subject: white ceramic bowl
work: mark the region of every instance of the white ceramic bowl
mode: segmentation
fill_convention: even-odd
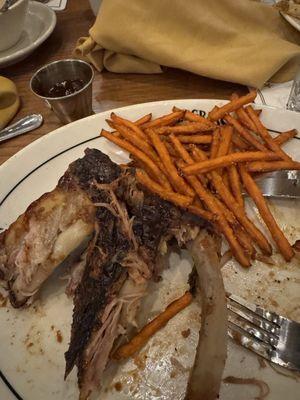
[[[29,0],[19,0],[5,12],[0,13],[0,51],[6,50],[16,44],[20,38],[24,25],[26,13],[27,13]]]

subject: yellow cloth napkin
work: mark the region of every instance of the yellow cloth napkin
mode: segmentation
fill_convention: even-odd
[[[248,0],[129,0],[103,0],[95,23],[89,31],[89,37],[79,39],[75,51],[75,55],[89,61],[101,72],[104,68],[113,72],[156,73],[161,72],[161,66],[175,67],[208,77],[234,82],[256,87],[261,87],[270,77],[274,81],[286,81],[293,77],[300,62],[300,34],[286,23],[275,8]]]
[[[14,83],[8,79],[0,75],[0,130],[4,128],[7,124],[14,116],[18,110],[20,104],[20,100],[17,91],[17,89]]]

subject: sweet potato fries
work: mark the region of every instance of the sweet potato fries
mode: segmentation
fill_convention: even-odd
[[[221,107],[214,107],[206,118],[187,110],[182,110],[174,107],[171,113],[154,119],[150,113],[133,122],[112,113],[108,125],[113,128],[113,133],[102,130],[101,135],[130,153],[132,165],[136,167],[136,176],[141,185],[165,199],[203,218],[207,218],[226,239],[234,256],[242,266],[249,267],[259,251],[268,257],[272,252],[272,247],[268,239],[246,214],[242,193],[244,188],[252,198],[278,250],[287,262],[293,257],[294,251],[273,217],[266,201],[255,182],[255,175],[262,172],[286,169],[300,169],[300,163],[292,160],[281,147],[296,135],[296,130],[284,132],[273,138],[260,119],[260,114],[250,105],[257,93],[253,91],[244,96],[232,95],[231,101]]]

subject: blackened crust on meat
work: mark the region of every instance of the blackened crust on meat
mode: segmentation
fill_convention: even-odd
[[[158,197],[139,185],[135,177],[134,169],[122,169],[111,161],[108,157],[99,151],[87,149],[85,158],[73,162],[59,184],[72,190],[74,183],[86,192],[93,203],[97,205],[95,235],[88,248],[85,270],[81,281],[75,292],[72,328],[69,349],[65,354],[66,362],[66,377],[76,363],[78,370],[78,384],[83,393],[86,393],[86,383],[91,378],[88,372],[95,363],[91,362],[98,338],[97,334],[105,324],[104,312],[106,307],[118,297],[120,289],[127,278],[132,272],[132,264],[144,263],[149,269],[148,279],[157,275],[155,268],[157,256],[162,242],[166,242],[179,233],[187,231],[196,224],[190,220],[185,211]],[[115,208],[116,204],[125,209],[123,214]],[[199,227],[203,226],[203,220],[196,223]],[[97,381],[101,380],[98,375]]]
[[[168,202],[163,200],[156,196],[149,193],[144,197],[144,201],[140,207],[135,207],[131,212],[136,217],[134,218],[133,231],[142,245],[147,247],[147,249],[155,253],[162,237],[164,237],[169,230],[180,225],[181,219],[181,212]]]
[[[118,218],[106,208],[98,207],[96,213],[96,230],[94,239],[90,244],[87,256],[87,262],[82,279],[75,293],[74,302],[73,319],[69,349],[65,354],[66,362],[66,377],[76,363],[78,370],[78,378],[80,388],[85,368],[84,351],[93,333],[99,330],[102,324],[101,319],[104,310],[107,305],[118,293],[127,276],[127,272],[120,264],[130,248],[130,240],[120,231]],[[84,188],[94,202],[110,204],[110,198],[107,191],[97,189],[94,182],[109,184],[119,177],[122,170],[105,155],[97,150],[87,150],[85,158],[74,162],[69,169],[70,173],[75,175],[80,181],[80,186]],[[90,173],[93,167],[94,174]]]
[[[127,184],[128,186],[120,196],[124,198],[127,205],[129,215],[134,217],[133,224],[133,231],[140,245],[147,254],[150,264],[154,263],[157,255],[159,246],[165,238],[167,242],[171,236],[184,225],[197,226],[200,228],[208,228],[209,223],[197,216],[189,213],[151,193],[145,188],[138,184],[136,180],[129,178]]]
[[[191,272],[190,271],[188,282],[190,286],[190,288],[189,290],[193,296],[195,296],[197,291],[198,283],[197,285],[198,276],[197,271],[195,267],[196,266],[194,266]]]
[[[121,173],[121,169],[118,165],[111,161],[109,157],[97,149],[86,149],[84,157],[71,163],[67,171],[59,182],[59,186],[64,186],[73,185],[74,181],[84,190],[89,193],[92,185],[94,181],[102,184],[111,182],[118,178]]]
[[[129,247],[129,243],[127,238],[123,236],[117,228],[117,218],[112,215],[108,210],[102,208],[98,210],[101,215],[99,226],[99,232],[94,243],[92,245],[83,277],[75,293],[74,301],[73,320],[71,334],[71,340],[69,348],[65,355],[66,361],[66,377],[71,370],[76,362],[78,369],[78,380],[80,385],[85,366],[83,356],[83,352],[93,333],[101,327],[101,317],[105,307],[119,291],[127,276],[127,272],[119,263],[127,253]]]

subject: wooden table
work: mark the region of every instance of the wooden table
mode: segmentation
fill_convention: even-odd
[[[38,129],[32,132],[0,144],[0,164],[24,147],[38,138],[61,126],[53,112],[46,107],[43,102],[32,94],[29,88],[29,81],[34,72],[43,65],[55,60],[71,57],[76,40],[81,36],[85,36],[94,21],[94,16],[89,6],[88,0],[68,0],[67,9],[61,12],[57,12],[57,24],[53,33],[47,41],[43,44],[27,59],[13,66],[0,70],[0,74],[12,79],[17,86],[22,100],[22,107],[14,119],[14,121],[31,113],[41,113],[44,118],[44,124]],[[236,84],[213,80],[175,69],[169,69],[162,74],[156,75],[124,74],[117,74],[106,72],[101,73],[96,72],[93,87],[93,108],[96,113],[113,108],[139,103],[159,100],[193,98],[228,98],[233,91],[245,92],[246,88]]]

